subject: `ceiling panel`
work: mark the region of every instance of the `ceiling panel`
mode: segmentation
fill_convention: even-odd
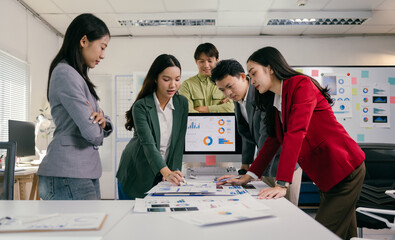
[[[68,1],[62,0],[51,0],[64,11],[68,13],[113,13],[112,7],[108,4],[107,0],[66,0]]]
[[[290,26],[286,25],[288,26],[266,26],[261,30],[261,34],[266,35],[300,35],[306,30],[307,26]]]
[[[254,14],[254,11],[267,11],[268,9],[271,5],[273,1],[274,0],[263,0],[265,1],[259,0],[242,0],[244,1],[236,0],[219,0],[219,6],[218,10],[221,11],[250,11],[250,14]]]
[[[111,36],[112,36],[119,35],[117,36],[124,35],[131,35],[131,34],[130,30],[126,27],[111,27],[113,28],[109,28]]]
[[[40,14],[45,13],[63,13],[59,7],[50,0],[24,0],[25,3],[35,11]]]
[[[363,25],[391,25],[395,26],[395,10],[393,11],[374,11],[371,18],[364,22]]]
[[[217,27],[217,34],[219,35],[223,35],[244,36],[249,36],[254,35],[256,36],[260,34],[260,31],[261,27]]]
[[[174,26],[176,27],[172,27],[173,33],[180,36],[185,35],[200,36],[204,35],[208,36],[212,35],[216,35],[216,27],[214,26],[203,27],[201,26]]]
[[[333,0],[329,1],[324,10],[371,10],[383,3],[386,0]]]
[[[217,26],[262,26],[265,14],[265,12],[256,12],[256,14],[250,14],[250,12],[219,12],[218,15]]]
[[[378,6],[376,10],[395,10],[395,1],[393,0],[387,0],[382,3],[382,4]]]
[[[118,15],[116,14],[95,14],[95,15],[106,23],[107,27],[111,28],[114,27],[121,27],[121,26],[118,21]]]
[[[202,12],[204,13],[196,12],[184,12],[182,13],[166,12],[164,13],[154,13],[148,14],[150,13],[130,14],[117,14],[117,20],[162,20],[171,19],[169,20],[178,19],[216,19],[218,15],[214,12]]]
[[[346,26],[308,26],[304,32],[303,31],[303,35],[316,35],[320,34],[324,35],[329,34],[329,35],[336,34],[336,35],[343,34],[353,27],[349,25],[344,25]]]
[[[64,34],[67,28],[70,24],[72,20],[72,18],[65,14],[41,14],[41,17],[51,24],[54,27],[60,32]]]
[[[283,11],[287,10],[304,11],[319,10],[323,9],[328,1],[329,0],[311,0],[306,2],[308,3],[304,6],[298,6],[297,1],[298,0],[275,0],[272,5],[270,9],[272,11]],[[350,0],[346,0],[344,1],[348,1]]]
[[[117,13],[146,13],[165,12],[166,10],[162,0],[111,0],[107,0]]]
[[[167,36],[174,35],[174,34],[171,27],[164,27],[158,26],[160,27],[131,27],[129,28],[132,35],[135,36],[163,36],[163,35]]]
[[[162,0],[164,1],[165,9],[170,12],[195,11],[216,11],[218,6],[218,1],[216,0]]]
[[[354,26],[347,31],[346,34],[378,34],[387,33],[393,29],[393,26]]]

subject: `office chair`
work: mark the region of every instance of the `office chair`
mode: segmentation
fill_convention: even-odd
[[[390,216],[395,209],[395,199],[385,193],[386,191],[395,189],[395,144],[375,144],[359,143],[360,147],[365,153],[366,174],[359,198],[357,202],[357,210],[356,214],[357,218],[358,233],[359,237],[363,237],[362,228],[377,229],[390,228],[393,226],[387,224],[387,222],[391,224],[394,220],[394,216]],[[371,215],[365,213],[371,208],[379,218],[372,218]],[[385,212],[391,214],[382,214]]]
[[[5,160],[5,164],[3,180],[3,191],[0,195],[0,200],[13,200],[14,198],[14,172],[15,168],[16,146],[16,142],[0,142],[0,149],[5,149],[6,151]]]

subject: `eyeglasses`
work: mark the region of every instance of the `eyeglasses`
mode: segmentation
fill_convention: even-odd
[[[247,73],[246,78],[249,82],[251,79],[250,75],[248,74]]]

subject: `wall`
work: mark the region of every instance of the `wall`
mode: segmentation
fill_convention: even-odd
[[[314,38],[302,37],[259,37],[158,37],[144,38],[140,37],[130,38],[115,38],[111,39],[107,51],[107,57],[102,61],[100,66],[91,72],[98,74],[130,74],[135,71],[147,71],[155,57],[162,53],[169,53],[175,55],[180,61],[184,71],[197,71],[193,56],[195,49],[198,44],[205,42],[212,42],[219,50],[221,59],[230,58],[234,58],[242,63],[245,66],[246,59],[256,50],[265,46],[273,46],[279,49],[291,65],[333,65],[337,66],[342,65],[395,65],[395,36],[381,36],[363,37],[359,36],[351,37],[318,37]]]
[[[30,99],[31,103],[29,108],[28,121],[34,121],[36,117],[39,113],[39,109],[43,107],[46,102],[46,89],[49,65],[60,47],[60,38],[51,31],[45,25],[35,18],[27,11],[15,0],[1,0],[0,7],[0,30],[1,34],[0,41],[0,49],[20,59],[29,63],[30,69],[30,87],[31,85]]]

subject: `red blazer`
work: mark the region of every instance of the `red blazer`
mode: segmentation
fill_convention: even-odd
[[[275,113],[276,137],[268,137],[255,160],[249,170],[260,177],[281,145],[282,147],[276,179],[291,183],[297,161],[302,169],[317,186],[322,191],[326,192],[350,174],[357,167],[364,161],[365,155],[356,142],[350,137],[341,124],[337,121],[329,104],[317,87],[312,82],[308,77],[302,75],[298,75],[283,81],[282,96],[282,125],[276,109]]]

